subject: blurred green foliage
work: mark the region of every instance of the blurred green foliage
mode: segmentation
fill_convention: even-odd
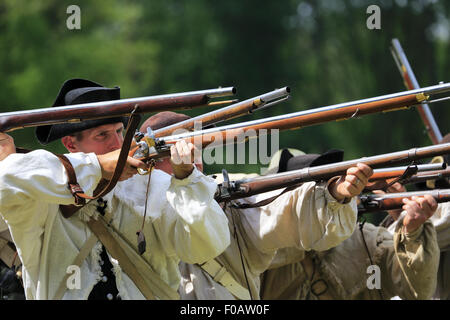
[[[87,78],[107,86],[119,85],[124,98],[215,88],[219,86],[237,86],[239,99],[243,100],[287,85],[291,87],[292,99],[274,107],[229,122],[256,119],[406,90],[389,49],[392,38],[399,38],[421,86],[427,86],[450,80],[449,35],[450,2],[431,0],[316,0],[254,1],[169,0],[129,1],[3,0],[0,4],[0,77],[1,112],[47,107],[52,104],[61,85],[67,79],[77,77]],[[280,134],[280,147],[294,147],[309,153],[320,153],[332,148],[344,149],[346,159],[396,151],[431,144],[417,111],[413,109],[367,116],[357,119],[325,124]],[[39,148],[33,128],[10,132],[19,147]],[[432,104],[432,110],[443,134],[448,133],[449,103]],[[366,27],[367,7],[376,3],[381,9],[381,30],[370,30]],[[65,24],[69,16],[65,9],[74,3],[81,8],[81,30],[69,30]],[[231,172],[258,172],[259,165],[218,165],[206,167],[208,173],[219,172],[223,166]],[[59,141],[44,147],[56,152],[65,152]],[[193,116],[210,110],[203,108],[185,112]]]

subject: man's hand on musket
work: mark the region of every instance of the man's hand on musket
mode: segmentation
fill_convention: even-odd
[[[405,192],[407,191],[405,187],[404,187],[401,183],[397,182],[387,188],[386,192],[382,190],[373,190],[372,192],[376,194],[396,193]],[[395,220],[397,220],[403,210],[401,209],[392,209],[394,210],[389,210],[387,211],[390,216]]]
[[[179,140],[175,145],[171,146],[171,154],[170,163],[171,163],[174,175],[178,179],[183,179],[190,175],[194,168],[194,164],[193,166],[195,151],[195,147],[192,143],[188,143],[183,140]]]
[[[5,158],[11,154],[16,152],[16,148],[14,143],[14,139],[12,137],[5,133],[0,132],[0,161],[5,159]]]
[[[430,195],[426,195],[423,197],[418,197],[414,196],[410,198],[412,199],[405,198],[402,200],[404,204],[402,208],[407,212],[403,220],[403,224],[405,231],[409,233],[413,232],[419,228],[423,223],[433,215],[436,210],[438,206],[437,201]]]
[[[102,177],[107,180],[111,180],[113,176],[118,160],[120,153],[120,149],[101,155],[97,155],[98,160],[100,164],[102,171]],[[148,166],[143,162],[139,160],[132,157],[128,156],[125,166],[120,176],[119,181],[127,180],[137,173],[137,168],[140,168],[144,170],[148,170]]]
[[[348,169],[345,176],[342,176],[338,179],[331,182],[329,186],[329,190],[332,196],[337,200],[341,202],[345,199],[349,199],[360,194],[368,182],[368,180],[373,173],[372,168],[362,163],[358,163],[357,165]]]

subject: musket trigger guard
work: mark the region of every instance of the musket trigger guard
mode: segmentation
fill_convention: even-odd
[[[398,182],[398,183],[402,184],[418,172],[418,168],[414,160],[410,165],[407,166],[407,167],[401,176],[400,176],[396,178],[385,186],[384,188],[383,186],[383,191],[387,192],[387,189],[394,184]]]
[[[149,169],[145,170],[140,168],[137,168],[138,174],[143,175],[147,175],[151,173],[155,166],[156,162],[154,159],[150,159],[149,162]]]
[[[378,208],[379,206],[379,202],[375,200],[369,195],[362,195],[364,196],[360,196],[360,200],[363,207],[368,208]]]

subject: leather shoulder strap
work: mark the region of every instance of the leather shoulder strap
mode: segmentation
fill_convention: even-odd
[[[198,265],[213,278],[213,280],[218,282],[228,290],[232,294],[237,298],[241,300],[250,300],[251,298],[249,290],[244,287],[237,282],[234,278],[228,271],[225,266],[223,266],[217,261],[214,259]]]
[[[86,195],[78,183],[74,169],[67,157],[61,154],[56,154],[57,158],[58,157],[65,168],[67,173],[68,179],[68,187],[72,194],[75,199],[75,206],[80,207],[85,205],[86,203],[86,199],[92,199],[95,197],[91,197],[87,195]]]
[[[67,218],[71,217],[74,213],[86,205],[86,199],[92,200],[103,196],[110,192],[116,185],[125,166],[135,131],[141,120],[141,116],[135,113],[138,107],[136,106],[130,117],[127,127],[127,129],[117,164],[111,181],[101,180],[108,183],[99,183],[93,197],[86,195],[78,184],[74,170],[69,160],[64,155],[57,155],[66,169],[69,180],[69,189],[74,197],[75,199],[75,205],[60,205],[60,209],[64,217]]]
[[[232,203],[233,208],[239,209],[243,209],[254,208],[264,206],[269,204],[285,193],[289,191],[293,190],[299,186],[300,185],[296,185],[284,189],[282,192],[277,195],[271,197],[260,201],[255,203]]]

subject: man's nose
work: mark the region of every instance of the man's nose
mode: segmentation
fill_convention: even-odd
[[[112,139],[113,139],[111,145],[114,149],[115,150],[121,148],[123,143],[123,135],[120,133],[115,133]]]

